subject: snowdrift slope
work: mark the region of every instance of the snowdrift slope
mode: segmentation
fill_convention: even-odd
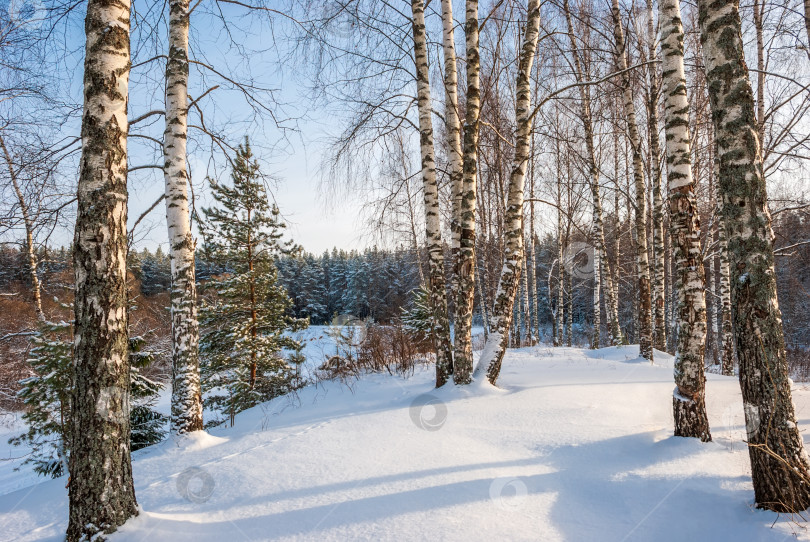
[[[637,347],[610,348],[596,351],[539,347],[508,352],[499,389],[483,386],[432,391],[432,372],[426,369],[407,380],[375,374],[353,384],[353,391],[334,383],[301,391],[295,405],[283,398],[237,416],[236,426],[178,442],[170,441],[134,454],[136,492],[142,512],[111,537],[115,541],[162,540],[184,541],[299,540],[495,540],[590,541],[701,540],[768,541],[810,537],[801,524],[754,508],[737,379],[709,375],[707,400],[714,442],[707,444],[671,436],[672,358],[659,352],[656,367],[637,359]],[[64,479],[41,483],[0,496],[0,540],[60,540],[66,526],[67,500]],[[797,385],[794,394],[801,426],[810,426],[810,391]]]

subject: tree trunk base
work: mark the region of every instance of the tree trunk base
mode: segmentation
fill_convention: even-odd
[[[712,440],[704,402],[692,400],[675,396],[673,398],[673,407],[675,427],[674,435],[681,437],[697,438],[704,442],[709,442]]]
[[[810,508],[810,466],[801,446],[798,431],[788,430],[780,435],[772,428],[769,437],[770,447],[749,443],[749,453],[751,461],[756,503],[757,508],[783,513],[800,513]],[[793,450],[793,456],[786,453],[787,450]],[[783,449],[774,449],[775,446]]]

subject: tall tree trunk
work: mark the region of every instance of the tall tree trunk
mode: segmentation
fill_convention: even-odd
[[[453,377],[456,384],[465,385],[472,381],[473,363],[471,332],[474,299],[475,267],[475,227],[478,166],[477,167],[480,114],[480,67],[479,42],[478,0],[467,0],[465,30],[466,41],[467,73],[466,113],[463,134],[463,178],[461,195],[460,232],[460,246],[455,268],[457,287],[455,334],[454,369]],[[495,322],[493,321],[493,333],[495,330]],[[508,336],[504,332],[503,341]]]
[[[617,62],[620,71],[624,70],[620,78],[629,139],[632,147],[633,169],[635,193],[636,234],[638,276],[639,322],[638,334],[640,357],[653,361],[651,285],[646,226],[647,206],[642,156],[641,140],[637,126],[630,75],[626,70],[628,68],[624,34],[618,0],[613,0],[612,5]]]
[[[727,230],[723,219],[722,196],[719,185],[720,171],[720,161],[717,146],[715,142],[713,166],[717,204],[717,213],[719,222],[717,248],[719,256],[719,293],[721,320],[721,371],[723,375],[733,376],[736,358],[734,344],[734,326],[733,322],[730,266],[729,261],[730,256],[727,238]]]
[[[681,20],[679,0],[659,0],[663,81],[666,114],[665,119],[667,175],[670,204],[671,238],[673,242],[678,298],[678,322],[679,332],[676,349],[674,373],[676,388],[673,394],[673,406],[675,426],[674,436],[693,437],[705,442],[712,440],[705,405],[705,384],[704,361],[707,327],[706,320],[705,279],[700,242],[700,226],[691,165],[691,150],[689,126],[689,113],[683,57],[684,32]]]
[[[438,187],[435,162],[432,121],[432,103],[430,90],[428,58],[423,0],[412,0],[413,29],[419,120],[426,235],[429,265],[429,285],[432,316],[432,335],[436,352],[436,387],[441,387],[450,379],[452,362],[452,345],[447,310],[443,249],[440,220]]]
[[[452,217],[450,226],[451,234],[451,262],[454,269],[459,256],[461,232],[461,199],[463,183],[463,167],[461,137],[461,126],[459,114],[458,91],[458,76],[454,34],[455,24],[453,17],[452,0],[441,0],[442,12],[444,68],[446,145],[449,161],[451,192]],[[458,273],[452,272],[450,282],[450,296],[455,301],[458,296]],[[454,304],[454,314],[450,314],[450,318],[455,324],[457,319],[457,309]],[[453,371],[452,363],[448,370]]]
[[[651,0],[647,0],[647,35],[649,60],[653,63],[648,66],[649,86],[649,93],[647,102],[648,116],[648,131],[650,146],[650,164],[653,198],[652,227],[653,234],[652,299],[654,314],[654,327],[653,346],[660,351],[666,351],[665,299],[664,276],[665,261],[664,250],[664,226],[663,199],[661,189],[661,166],[660,162],[661,152],[658,131],[658,107],[659,93],[655,39],[653,9]]]
[[[765,114],[765,67],[764,40],[763,16],[764,0],[754,0],[753,9],[753,17],[756,39],[757,63],[757,71],[756,122],[760,155],[764,158]]]
[[[538,307],[536,267],[534,233],[535,229],[534,204],[534,163],[532,159],[530,162],[530,188],[529,193],[530,197],[529,210],[530,219],[529,222],[527,254],[527,278],[529,293],[529,316],[530,344],[533,346],[540,336],[539,315]],[[532,136],[532,145],[535,139]]]
[[[744,57],[739,10],[737,0],[698,0],[699,20],[718,155],[720,163],[718,184],[728,245],[735,336],[740,367],[740,380],[746,420],[747,438],[756,502],[759,507],[779,512],[798,512],[810,507],[810,465],[796,421],[786,358],[781,313],[778,306],[774,267],[773,234],[767,203],[766,187],[755,118],[753,94]]]
[[[521,293],[522,297],[521,304],[523,311],[523,318],[522,322],[523,330],[523,346],[531,345],[531,336],[532,332],[531,323],[531,312],[529,304],[529,293],[528,272],[529,262],[528,257],[529,251],[525,249],[526,245],[525,237],[524,240],[524,257],[522,261],[523,270],[521,278]]]
[[[610,272],[600,273],[600,262],[607,263],[599,179],[599,171],[594,144],[594,136],[590,92],[589,87],[585,85],[585,74],[577,51],[574,30],[568,0],[564,0],[564,9],[569,37],[572,47],[576,79],[579,84],[580,100],[580,117],[583,124],[585,140],[587,149],[586,161],[589,172],[589,179],[593,203],[593,218],[592,241],[594,248],[594,301],[593,305],[595,326],[594,339],[591,346],[598,349],[599,343],[598,337],[600,313],[599,299],[600,282],[603,278],[606,283],[606,295],[610,297],[607,303],[608,307],[616,307],[616,310],[609,310],[610,319],[609,324],[612,345],[622,344],[622,335],[618,319],[618,300],[614,294],[615,290]]]
[[[84,69],[84,109],[82,123],[82,153],[77,193],[78,203],[73,249],[75,281],[75,338],[71,409],[72,433],[69,466],[70,475],[68,541],[90,539],[114,531],[129,518],[138,514],[133,484],[130,453],[129,398],[129,351],[127,321],[126,263],[127,259],[127,108],[130,61],[130,0],[89,0],[85,22],[86,42]]]
[[[18,171],[15,170],[12,158],[3,138],[0,134],[0,146],[3,152],[12,185],[19,203],[26,235],[26,250],[29,272],[33,293],[35,310],[39,321],[46,321],[42,307],[41,296],[41,286],[38,275],[38,260],[34,243],[34,223],[30,215],[28,204],[26,201],[18,180]]]
[[[191,232],[188,195],[187,160],[188,62],[189,0],[171,0],[169,6],[169,52],[166,71],[166,122],[163,145],[166,212],[171,260],[172,372],[171,431],[179,434],[203,430],[202,405],[199,368],[199,330],[197,314],[195,267],[195,244]]]
[[[804,17],[806,30],[808,41],[808,48],[810,48],[810,0],[804,0]],[[808,55],[810,55],[810,50],[808,50]]]
[[[516,123],[516,138],[515,153],[510,176],[505,221],[505,243],[503,261],[498,288],[492,312],[493,329],[488,338],[476,369],[476,376],[486,374],[489,381],[494,385],[497,380],[507,345],[506,341],[516,293],[525,259],[523,216],[524,188],[530,149],[532,120],[531,115],[531,73],[539,37],[540,11],[540,0],[530,0],[525,31],[521,47],[517,76],[515,109]]]
[[[566,286],[566,346],[571,347],[573,340],[573,278],[571,273],[566,272],[565,275],[567,288]]]

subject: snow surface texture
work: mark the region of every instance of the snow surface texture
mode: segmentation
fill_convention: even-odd
[[[498,389],[483,385],[432,391],[433,372],[425,369],[409,379],[371,374],[348,388],[332,382],[303,389],[295,401],[284,397],[237,415],[236,426],[165,442],[132,454],[140,514],[110,538],[114,541],[165,540],[181,541],[302,540],[501,540],[584,541],[785,540],[810,538],[803,525],[754,508],[739,387],[736,379],[709,374],[707,400],[714,443],[672,437],[672,357],[656,351],[656,366],[637,358],[637,346],[597,350],[537,347],[508,351]],[[0,540],[61,540],[67,523],[67,497],[64,478],[19,488],[28,478],[18,478],[0,501]],[[801,426],[810,426],[810,391],[801,385],[793,387]]]

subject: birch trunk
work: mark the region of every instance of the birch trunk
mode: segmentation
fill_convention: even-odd
[[[35,310],[39,321],[44,322],[45,318],[42,307],[41,296],[41,285],[38,276],[38,260],[34,244],[34,223],[30,215],[29,208],[19,184],[18,177],[18,171],[15,170],[12,158],[5,143],[4,137],[0,136],[0,146],[3,152],[12,185],[19,203],[26,235],[26,251],[28,263],[30,279],[32,283],[32,287],[34,299]]]
[[[632,149],[633,172],[635,188],[636,237],[638,275],[639,321],[638,335],[640,357],[653,361],[652,320],[650,265],[648,254],[646,224],[647,206],[641,144],[636,119],[629,73],[625,70],[619,80],[623,92],[624,104],[628,133]],[[612,0],[612,6],[617,62],[619,71],[628,69],[624,34],[618,0]]]
[[[460,244],[454,272],[457,282],[454,364],[453,376],[455,384],[466,385],[472,381],[473,363],[471,332],[474,299],[475,267],[475,225],[476,210],[478,145],[480,116],[480,70],[478,4],[478,0],[467,0],[465,29],[467,62],[467,80],[466,111],[463,140],[463,165],[462,186],[460,198]],[[503,341],[507,339],[507,334],[503,333]]]
[[[432,315],[432,336],[436,353],[436,387],[441,387],[447,382],[451,374],[452,358],[452,349],[449,322],[447,316],[447,304],[445,283],[443,250],[439,209],[439,199],[434,150],[432,119],[432,103],[430,91],[428,57],[423,0],[412,0],[413,30],[420,136],[420,145],[425,213],[425,222],[429,267],[429,286]]]
[[[807,37],[808,39],[808,46],[810,49],[810,0],[804,0],[804,17]]]
[[[718,182],[724,225],[727,236],[735,335],[754,489],[757,506],[779,512],[798,513],[810,506],[810,465],[796,420],[786,359],[781,315],[778,304],[774,270],[773,237],[754,111],[753,94],[744,58],[739,9],[736,0],[698,0],[699,22],[720,168]]]
[[[676,387],[673,394],[675,436],[692,437],[708,442],[711,438],[705,403],[705,387],[704,360],[707,328],[705,294],[705,277],[700,244],[700,226],[691,165],[691,150],[689,124],[689,113],[683,55],[684,34],[680,13],[679,0],[659,0],[663,81],[665,104],[666,161],[670,206],[671,236],[676,267],[676,286],[678,294],[677,321],[679,329],[676,349],[674,370]]]
[[[531,142],[531,89],[530,78],[539,36],[540,12],[540,0],[530,0],[525,31],[521,47],[517,77],[515,110],[517,126],[515,152],[509,183],[507,205],[504,222],[505,240],[503,263],[491,317],[492,329],[483,350],[475,373],[476,377],[485,373],[492,384],[496,383],[506,348],[507,336],[515,297],[525,259],[523,213],[524,188]]]
[[[531,325],[529,299],[528,269],[529,265],[528,256],[529,252],[526,248],[526,242],[524,237],[524,257],[522,261],[523,270],[521,278],[521,288],[522,300],[521,304],[523,311],[523,319],[522,323],[523,329],[523,345],[531,345]]]
[[[610,321],[609,326],[612,345],[620,345],[623,341],[618,316],[618,300],[615,294],[612,277],[609,271],[602,276],[599,270],[598,263],[602,261],[607,263],[599,179],[599,172],[594,145],[594,136],[589,87],[584,85],[585,81],[585,75],[577,52],[573,26],[568,1],[563,3],[569,38],[572,46],[576,80],[579,84],[580,100],[580,116],[583,124],[587,153],[586,157],[593,202],[593,219],[592,242],[594,246],[594,275],[595,281],[594,304],[594,317],[595,325],[600,317],[599,297],[600,281],[603,277],[606,283]],[[593,345],[595,349],[599,347],[598,334],[598,326],[596,326]]]
[[[126,262],[127,258],[127,108],[130,61],[130,0],[89,0],[85,22],[86,42],[84,69],[84,109],[82,121],[82,153],[77,191],[78,203],[73,248],[75,283],[75,321],[71,418],[73,426],[69,470],[69,521],[66,537],[69,541],[104,537],[101,533],[113,532],[129,518],[138,514],[133,484],[130,453],[129,398],[129,350],[127,324]]]
[[[573,338],[573,281],[572,274],[566,272],[565,276],[567,288],[566,289],[566,346],[571,347]]]
[[[718,247],[720,264],[719,283],[719,293],[721,312],[721,327],[720,331],[721,341],[721,371],[723,375],[733,376],[735,367],[735,356],[733,326],[731,292],[728,246],[725,227],[721,224],[718,231]]]
[[[173,433],[181,434],[203,429],[202,404],[199,369],[199,331],[197,313],[195,266],[195,245],[191,232],[187,182],[187,155],[188,65],[189,0],[171,0],[169,4],[169,52],[166,70],[166,122],[163,145],[166,211],[171,261],[172,374],[171,428]]]
[[[653,63],[648,66],[649,84],[649,93],[647,106],[648,112],[648,129],[650,145],[650,167],[652,175],[653,205],[652,220],[653,242],[653,261],[652,299],[654,314],[654,326],[653,346],[660,351],[666,351],[665,297],[664,278],[665,259],[664,252],[664,226],[663,199],[661,189],[661,153],[658,129],[658,107],[659,91],[656,59],[655,34],[653,22],[653,12],[651,0],[647,0],[647,35],[649,60]]]
[[[454,32],[455,25],[453,18],[452,0],[442,0],[442,11],[444,70],[446,141],[450,173],[452,215],[450,227],[451,233],[451,264],[455,266],[458,258],[460,247],[461,217],[461,199],[463,180],[463,168],[458,96],[458,79]],[[458,277],[457,273],[451,273],[450,294],[454,301],[458,295]],[[451,314],[450,319],[455,323],[457,319],[457,314]],[[451,363],[449,370],[454,371]]]

